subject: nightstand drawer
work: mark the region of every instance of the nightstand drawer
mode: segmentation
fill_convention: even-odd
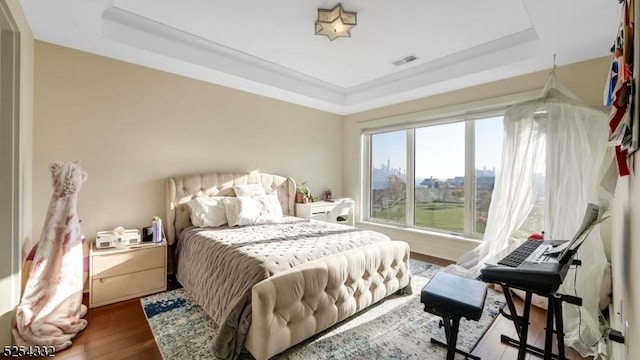
[[[326,213],[324,212],[320,213],[315,213],[310,216],[310,219],[322,221],[328,221],[328,218]]]
[[[159,245],[158,247],[148,248],[121,253],[98,255],[92,256],[92,275],[93,279],[102,278],[126,274],[139,271],[157,268],[165,266],[165,247]]]
[[[162,267],[123,275],[108,277],[94,277],[92,285],[93,285],[91,295],[93,304],[97,304],[108,301],[115,300],[123,300],[127,298],[132,298],[159,291],[164,291],[166,286],[166,270],[162,264]]]

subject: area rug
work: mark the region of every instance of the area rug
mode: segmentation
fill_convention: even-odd
[[[431,336],[444,342],[444,328],[439,327],[440,317],[424,312],[424,306],[420,302],[420,291],[428,281],[440,268],[428,263],[411,259],[411,266],[413,295],[394,295],[362,312],[291,348],[273,358],[285,360],[364,359],[405,359],[438,360],[446,358],[446,349],[430,343]],[[142,306],[164,360],[202,359],[214,359],[207,347],[217,330],[217,326],[198,304],[194,302],[184,289],[178,289],[141,299]],[[499,309],[505,304],[502,294],[489,289],[482,317],[478,322],[461,319],[458,341],[458,348],[470,352],[499,313]],[[243,360],[254,359],[248,352],[243,351],[239,357]]]

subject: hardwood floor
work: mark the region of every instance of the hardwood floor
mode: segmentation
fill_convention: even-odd
[[[73,342],[73,346],[56,354],[56,358],[77,360],[86,359],[156,359],[161,360],[162,358],[142,310],[139,298],[88,310],[88,326]]]
[[[88,326],[73,342],[73,346],[56,354],[56,359],[70,359],[74,360],[93,359],[127,359],[158,360],[162,359],[141,307],[139,299],[134,299],[114,304],[90,309],[87,316]],[[513,324],[500,315],[479,342],[472,354],[480,356],[485,360],[511,360],[517,357],[517,349],[500,343],[500,335],[505,334],[512,337],[516,337]],[[529,335],[529,343],[540,347],[544,347],[544,330],[546,311],[533,307],[531,317],[531,325]],[[449,261],[418,254],[412,254],[413,258],[433,263],[442,266],[449,265]],[[567,357],[572,360],[583,359],[573,349],[567,348]],[[169,289],[178,287],[175,282],[169,281]],[[538,359],[529,354],[526,359]]]

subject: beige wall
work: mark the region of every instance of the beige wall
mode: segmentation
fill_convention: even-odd
[[[13,20],[19,35],[19,72],[16,77],[19,89],[17,94],[19,101],[17,112],[18,122],[14,128],[13,145],[17,147],[17,152],[11,161],[17,161],[17,173],[13,177],[13,189],[1,189],[17,192],[17,205],[7,213],[3,213],[8,204],[3,204],[2,209],[3,227],[7,219],[17,219],[17,229],[13,229],[10,236],[7,236],[6,227],[2,229],[2,236],[0,236],[0,295],[0,345],[8,345],[12,342],[10,326],[14,308],[19,303],[20,288],[21,248],[28,247],[31,242],[32,196],[31,180],[32,164],[32,120],[33,98],[33,37],[19,2],[15,0],[0,0],[0,7],[6,16]],[[10,52],[5,41],[7,33],[11,27],[3,22],[2,28],[3,34],[2,48],[3,56]],[[11,166],[6,166],[3,160],[0,170],[5,176],[14,171]],[[3,127],[10,119],[2,117]],[[12,156],[4,152],[3,156]],[[3,135],[3,141],[8,140]],[[3,152],[8,148],[3,146]],[[7,106],[3,101],[2,107]],[[3,86],[3,91],[8,90]]]
[[[624,290],[623,305],[625,307],[624,318],[625,323],[619,328],[626,332],[628,359],[633,359],[640,356],[640,343],[631,339],[640,339],[640,285],[640,242],[640,177],[636,174],[630,178],[629,197],[630,210],[628,218],[628,225],[630,228],[630,235],[624,238],[624,242],[616,244],[617,249],[623,254],[624,259],[620,264],[622,268],[619,274],[613,276],[622,276],[624,284],[620,290]],[[640,154],[636,154],[634,167],[637,172],[640,167]]]
[[[343,184],[346,195],[356,199],[356,204],[360,203],[361,182],[360,177],[361,161],[360,140],[361,130],[368,125],[364,122],[418,112],[430,111],[436,113],[440,110],[450,109],[473,102],[488,102],[492,99],[543,88],[548,78],[548,70],[446,93],[374,110],[346,116],[344,123],[344,151]],[[603,88],[610,60],[606,57],[557,68],[557,78],[576,95],[591,106],[602,107]],[[457,237],[411,230],[402,230],[361,223],[359,226],[382,231],[396,239],[402,239],[409,242],[413,251],[453,260],[476,246],[477,242]],[[383,122],[386,126],[393,124],[393,120]]]
[[[20,167],[20,232],[22,260],[24,259],[37,239],[33,239],[32,224],[32,195],[33,157],[33,118],[34,96],[34,39],[24,16],[22,20],[21,41],[21,61],[20,78],[21,88],[20,115],[21,119],[20,132],[20,153],[19,157]]]
[[[314,193],[319,193],[328,186],[338,195],[342,193],[342,124],[339,116],[162,72],[37,41],[35,49],[35,80],[33,210],[34,235],[40,233],[51,192],[48,165],[52,160],[80,160],[89,176],[79,195],[79,209],[83,232],[92,239],[97,231],[111,229],[118,225],[133,228],[149,225],[153,215],[164,216],[164,179],[170,176],[213,171],[258,171],[290,176],[299,181],[307,181]]]
[[[612,268],[614,285],[613,304],[613,313],[610,321],[612,328],[625,332],[626,345],[615,344],[613,349],[614,359],[637,359],[640,354],[640,343],[634,339],[640,339],[640,209],[640,175],[633,175],[619,179],[613,204],[612,249]],[[637,153],[634,160],[635,170],[640,169],[640,157]]]

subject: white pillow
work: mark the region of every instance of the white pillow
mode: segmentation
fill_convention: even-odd
[[[233,188],[235,193],[237,197],[249,197],[264,196],[266,193],[263,186],[260,184],[243,184],[239,185],[234,185]]]
[[[276,223],[280,222],[283,216],[282,210],[275,191],[267,195],[255,197],[247,197],[225,198],[225,210],[228,223],[230,227],[237,226]]]
[[[224,201],[225,197],[198,197],[187,202],[187,206],[189,207],[191,221],[194,226],[201,227],[218,227],[227,223],[225,211],[225,203]]]

